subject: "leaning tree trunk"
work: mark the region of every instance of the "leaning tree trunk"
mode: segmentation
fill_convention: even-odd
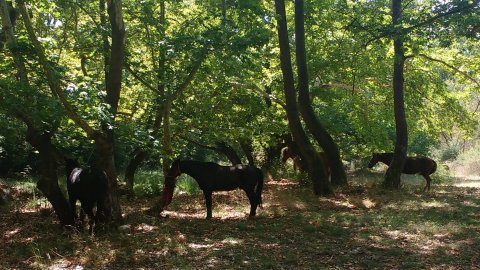
[[[403,38],[399,32],[394,41],[394,51],[395,55],[394,62],[393,83],[394,97],[394,107],[396,130],[396,140],[394,156],[392,161],[385,175],[384,186],[397,189],[400,188],[400,178],[405,162],[408,144],[407,125],[404,104],[404,61],[405,59],[403,43]],[[401,4],[401,0],[393,0],[392,3],[393,28],[397,27],[401,22],[402,15]]]
[[[306,125],[310,132],[323,149],[325,152],[330,162],[331,178],[332,185],[346,185],[347,181],[346,174],[340,156],[339,150],[333,139],[320,122],[316,116],[312,107],[309,94],[308,75],[305,45],[304,14],[304,4],[303,0],[295,0],[295,16],[296,58],[298,73],[299,104],[299,108]]]
[[[52,143],[51,138],[53,134],[47,133],[41,133],[34,127],[33,122],[28,116],[19,111],[13,112],[13,114],[27,125],[26,141],[39,152],[40,162],[40,178],[37,183],[37,187],[46,197],[51,204],[62,225],[74,225],[74,218],[73,213],[70,208],[70,205],[59,187],[58,182],[57,170],[59,159],[61,158],[60,153]],[[17,71],[17,76],[19,81],[29,87],[29,82],[23,57],[17,47],[17,43],[14,36],[13,27],[5,0],[0,0],[0,8],[3,27],[7,40],[7,46],[12,54]]]
[[[275,0],[275,4],[277,21],[277,26],[280,50],[280,59],[282,72],[283,76],[284,90],[286,101],[286,110],[289,128],[294,140],[297,144],[302,155],[305,158],[308,165],[308,173],[313,183],[313,187],[315,195],[328,195],[333,194],[333,189],[332,189],[324,171],[319,154],[315,150],[303,128],[299,117],[296,98],[296,94],[290,52],[287,25],[284,0]]]
[[[57,170],[61,157],[60,153],[52,143],[51,138],[52,134],[46,133],[41,134],[29,124],[27,127],[27,133],[26,140],[39,152],[40,162],[40,178],[37,183],[37,187],[46,197],[51,204],[60,221],[60,225],[74,225],[74,217],[69,204],[58,184]]]

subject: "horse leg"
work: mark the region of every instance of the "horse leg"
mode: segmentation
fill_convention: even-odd
[[[426,185],[423,190],[424,193],[426,189],[428,192],[430,189],[430,185],[432,180],[431,179],[429,175],[427,174],[423,174],[423,176],[426,180]]]
[[[96,223],[101,222],[105,222],[105,213],[104,200],[101,198],[97,200],[97,210],[95,215]]]
[[[204,189],[203,194],[204,192],[205,201],[207,209],[207,219],[211,219],[212,217],[212,191],[205,191]]]
[[[82,203],[82,209],[84,210],[88,217],[89,221],[88,220],[89,225],[89,229],[88,230],[90,235],[93,235],[93,232],[95,224],[95,216],[93,212],[93,205],[92,203],[88,203],[86,204]]]
[[[76,203],[77,199],[73,196],[70,196],[69,194],[69,199],[70,209],[74,219],[74,223],[73,225],[75,229],[79,229],[82,227],[79,227],[79,222],[76,209]]]
[[[245,190],[245,191],[247,195],[251,206],[250,211],[249,217],[252,218],[256,216],[256,211],[258,204],[256,193],[252,190]]]

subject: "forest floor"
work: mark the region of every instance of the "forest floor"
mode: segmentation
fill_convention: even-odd
[[[152,198],[121,199],[126,225],[117,231],[100,231],[93,238],[83,233],[71,233],[61,229],[55,216],[46,203],[31,203],[34,193],[17,190],[15,200],[9,207],[0,207],[0,269],[285,269],[480,269],[480,188],[432,185],[432,191],[425,193],[421,192],[424,182],[416,177],[400,191],[385,190],[379,187],[378,176],[373,178],[369,175],[350,175],[350,186],[337,190],[335,196],[328,198],[315,198],[310,188],[287,179],[269,180],[264,187],[263,205],[255,219],[247,219],[249,206],[246,196],[240,191],[216,193],[214,197],[213,220],[206,220],[202,193],[176,195],[162,218],[151,217],[144,212],[156,201]]]

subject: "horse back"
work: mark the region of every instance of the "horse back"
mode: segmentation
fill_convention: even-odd
[[[263,173],[259,169],[254,166],[248,165],[220,166],[219,165],[215,166],[210,166],[208,173],[199,178],[196,178],[202,190],[206,190],[204,189],[215,191],[228,191],[233,190],[237,188],[245,188],[251,186],[255,186],[259,173]]]
[[[404,168],[403,173],[410,174],[424,174],[428,175],[432,174],[436,171],[437,165],[435,161],[427,157],[419,156],[417,157],[407,157]]]
[[[69,196],[76,196],[80,201],[85,200],[96,200],[100,199],[104,197],[107,191],[108,183],[107,177],[104,171],[94,168],[80,169],[82,168],[75,168],[71,173],[69,177],[67,183],[67,188],[69,192]]]

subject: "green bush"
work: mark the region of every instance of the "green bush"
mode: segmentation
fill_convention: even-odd
[[[136,195],[149,197],[152,196],[156,196],[160,195],[163,190],[164,180],[163,173],[159,170],[141,170],[136,174],[134,186],[134,191]],[[183,174],[177,178],[177,180],[175,192],[177,193],[182,192],[190,194],[196,193],[200,191],[199,187],[197,183],[194,179],[187,175]]]
[[[458,145],[443,145],[445,146],[441,146],[438,150],[438,157],[439,157],[441,161],[454,160],[456,159],[460,152],[460,149]]]
[[[139,170],[135,177],[135,181],[133,189],[136,194],[140,196],[157,196],[162,192],[163,188],[164,179],[163,175],[160,170]]]

